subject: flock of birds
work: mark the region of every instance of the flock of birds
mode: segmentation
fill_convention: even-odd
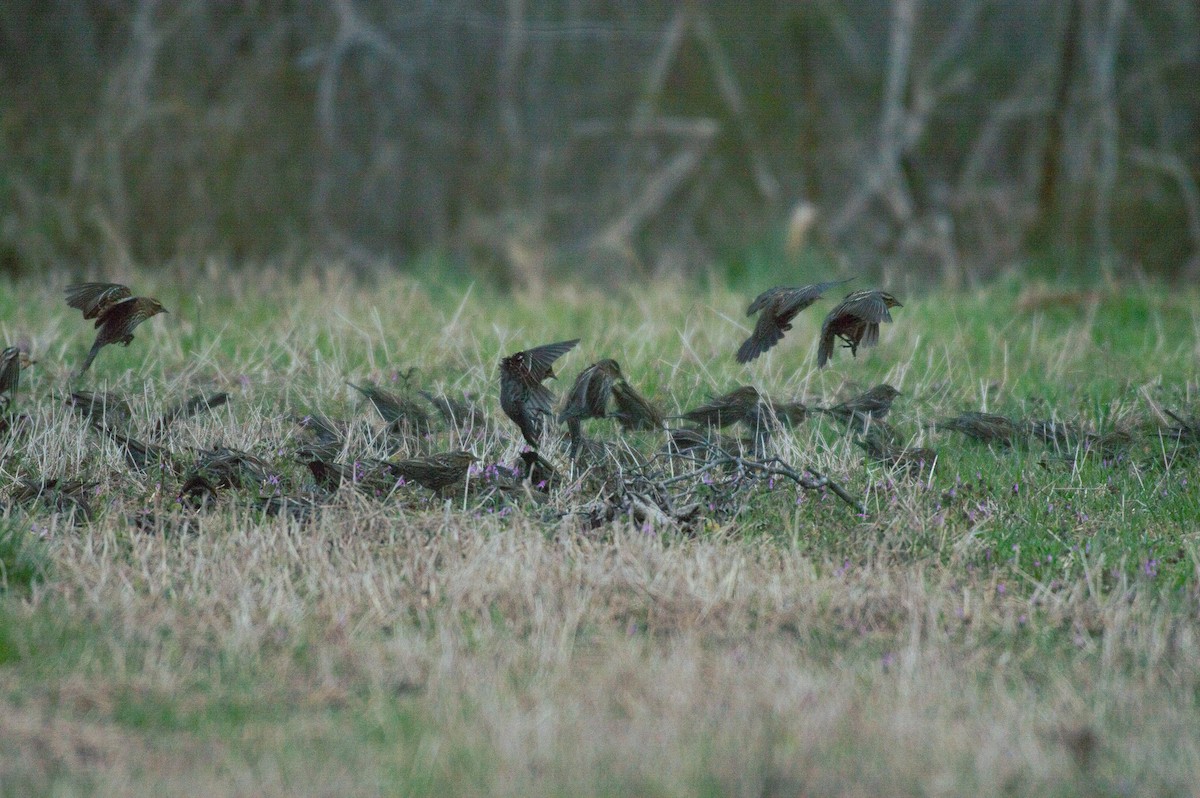
[[[552,424],[564,424],[572,462],[588,464],[602,460],[606,444],[586,438],[581,422],[611,417],[626,430],[665,430],[669,454],[693,457],[698,453],[738,459],[763,456],[773,432],[802,422],[814,411],[826,414],[857,434],[856,442],[873,459],[904,473],[929,473],[937,457],[932,449],[910,446],[885,419],[900,391],[885,383],[838,404],[822,408],[773,400],[749,385],[740,386],[682,414],[670,417],[628,383],[615,359],[603,359],[581,370],[558,409],[545,381],[555,376],[553,364],[579,343],[573,339],[522,350],[499,360],[499,404],[529,446],[512,472],[511,484],[547,488],[558,479],[553,465],[540,454]],[[360,458],[346,465],[348,424],[322,416],[306,415],[295,419],[312,439],[295,451],[321,490],[333,491],[346,482],[383,494],[410,482],[440,494],[461,483],[480,460],[465,448],[398,458]],[[1059,450],[1072,446],[1110,454],[1131,443],[1131,434],[1121,429],[1102,435],[1056,420],[1016,420],[996,414],[972,411],[933,424],[992,446],[1011,447],[1036,437]],[[66,302],[96,324],[97,335],[78,373],[86,372],[105,345],[130,343],[138,325],[167,310],[156,299],[134,296],[126,285],[91,282],[67,287]],[[880,324],[892,321],[890,309],[903,306],[888,292],[872,289],[849,292],[827,315],[822,323],[817,358],[820,368],[829,363],[838,340],[851,354],[878,341]],[[179,496],[194,506],[216,497],[220,490],[266,484],[273,479],[271,465],[249,452],[219,447],[196,451],[195,463],[180,477]],[[131,436],[133,411],[123,397],[76,389],[67,400],[96,429],[119,445],[130,468],[141,471],[156,465],[174,467],[174,455],[163,446]],[[797,315],[846,279],[796,287],[773,287],[754,298],[746,315],[758,314],[754,330],[734,355],[739,363],[749,363],[781,341]],[[390,436],[429,439],[431,412],[412,397],[373,385],[348,383],[377,409]],[[46,496],[90,515],[85,496],[95,482],[53,479],[19,480],[11,496],[18,502]],[[10,346],[0,352],[0,434],[9,434],[21,417],[9,412],[15,400],[22,370],[34,362],[24,350]],[[474,400],[418,392],[447,424],[461,430],[475,426],[486,413]],[[177,420],[226,403],[227,393],[199,394],[173,407],[157,419],[151,434],[160,436]],[[1178,425],[1166,432],[1177,444],[1200,446],[1200,424],[1166,411]],[[737,424],[749,429],[750,437],[730,438],[719,431]],[[279,511],[278,497],[259,497],[267,510]],[[693,425],[671,427],[671,419]]]

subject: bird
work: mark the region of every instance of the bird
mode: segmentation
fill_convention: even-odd
[[[406,425],[415,433],[422,434],[429,432],[431,427],[429,415],[423,406],[404,396],[388,391],[370,383],[359,385],[347,382],[348,386],[358,391],[371,402],[385,422],[393,428],[398,430]]]
[[[871,346],[877,343],[880,322],[892,322],[889,308],[903,306],[892,294],[876,289],[851,292],[827,315],[823,322],[818,353],[818,367],[824,367],[832,356],[834,349],[834,338],[840,338],[855,357],[859,346]]]
[[[939,429],[959,432],[972,439],[987,444],[995,443],[1008,448],[1019,442],[1024,436],[1024,430],[1015,422],[1006,416],[976,411],[968,411],[951,418],[936,422]]]
[[[168,312],[158,300],[146,297],[134,297],[126,286],[113,283],[85,283],[66,287],[67,304],[82,311],[84,319],[96,319],[95,326],[98,330],[95,340],[78,374],[82,375],[88,370],[101,348],[110,344],[120,343],[126,346],[133,340],[133,331],[138,325],[157,314]]]
[[[482,422],[484,414],[482,409],[476,402],[473,394],[465,394],[460,398],[452,397],[444,394],[440,395],[423,390],[418,391],[438,412],[448,425],[462,429],[469,429]]]
[[[663,413],[638,392],[623,378],[614,382],[612,389],[613,400],[616,406],[616,411],[613,415],[625,430],[642,430],[661,429],[664,425]]]
[[[725,394],[718,396],[710,396],[710,401],[683,414],[675,417],[704,426],[722,428],[742,421],[753,427],[758,425],[759,417],[760,393],[752,385],[740,386]]]
[[[84,419],[99,427],[107,428],[115,424],[127,427],[132,422],[133,411],[128,402],[121,396],[108,392],[73,391],[66,400]]]
[[[829,289],[855,279],[851,277],[843,280],[823,282],[799,287],[776,286],[758,295],[749,306],[746,312],[747,317],[759,312],[754,331],[738,350],[736,357],[738,363],[748,363],[776,345],[792,327],[791,322],[796,315],[814,303]]]
[[[439,491],[461,481],[478,458],[469,451],[459,450],[397,461],[380,461],[381,466],[395,476],[400,477],[409,482],[415,482],[430,490]]]
[[[546,379],[555,376],[552,366],[555,361],[577,345],[579,338],[545,345],[517,352],[500,360],[500,402],[503,412],[517,425],[528,444],[535,449],[539,446],[544,424],[544,416],[552,414],[553,394],[541,383]]]
[[[893,469],[900,470],[914,476],[922,474],[933,467],[937,457],[936,451],[926,447],[910,447],[898,444],[896,432],[885,422],[878,422],[872,425],[854,442],[863,449],[869,458]]]
[[[9,346],[0,351],[0,396],[6,408],[15,397],[19,384],[21,369],[37,362],[30,359],[26,353],[16,346]]]
[[[623,379],[619,364],[613,359],[605,359],[590,365],[580,372],[566,396],[558,417],[559,421],[567,424],[572,442],[582,439],[581,421],[586,419],[603,418],[607,416],[607,408],[614,384],[619,379]]]
[[[886,383],[882,383],[859,395],[833,406],[817,409],[862,430],[872,422],[882,420],[888,414],[895,398],[901,395],[900,391]]]
[[[202,411],[218,407],[227,403],[229,399],[229,394],[225,392],[217,392],[209,394],[196,394],[182,402],[171,406],[160,416],[155,425],[155,433],[163,434],[177,419],[188,418]]]

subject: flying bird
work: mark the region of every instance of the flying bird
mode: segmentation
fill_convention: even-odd
[[[753,300],[746,312],[747,316],[760,313],[751,336],[741,345],[735,357],[738,363],[748,363],[777,344],[792,327],[791,322],[796,315],[814,303],[829,289],[853,279],[849,278],[838,281],[830,281],[799,287],[778,286],[766,290]]]
[[[81,375],[87,371],[101,348],[107,345],[118,343],[127,346],[133,339],[133,330],[143,322],[160,313],[168,312],[157,299],[145,297],[134,297],[126,286],[112,283],[85,283],[66,287],[66,297],[68,305],[81,311],[85,319],[96,319],[95,326],[99,330],[95,340],[78,374]]]
[[[840,338],[855,357],[859,346],[873,346],[878,340],[880,323],[892,321],[889,308],[903,306],[892,294],[876,289],[851,292],[827,315],[823,323],[818,353],[818,367],[824,367],[833,355],[835,338]]]
[[[553,414],[553,395],[542,383],[545,379],[555,376],[552,366],[555,361],[578,344],[579,338],[540,346],[519,352],[501,359],[499,366],[500,372],[500,403],[503,411],[520,429],[527,443],[535,448],[539,445],[544,425],[544,417]]]
[[[19,384],[21,369],[30,365],[36,361],[31,360],[26,353],[16,346],[9,346],[0,351],[0,400],[3,400],[0,406],[7,407],[15,397]]]

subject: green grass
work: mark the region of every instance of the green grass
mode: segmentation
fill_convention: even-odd
[[[778,348],[745,368],[731,358],[751,321],[742,314],[750,296],[774,281],[760,256],[734,277],[740,289],[666,281],[617,292],[563,286],[515,298],[483,284],[381,277],[366,286],[330,268],[323,276],[246,278],[196,270],[185,283],[160,275],[127,275],[134,289],[158,297],[172,312],[140,327],[130,348],[108,347],[83,381],[70,382],[93,331],[61,302],[61,283],[21,282],[0,293],[0,343],[27,341],[39,363],[24,373],[14,410],[31,416],[28,431],[0,439],[0,501],[11,504],[15,479],[45,476],[96,480],[90,524],[44,499],[9,508],[0,528],[0,558],[8,585],[0,604],[0,793],[142,794],[685,795],[702,794],[1189,794],[1200,773],[1200,622],[1197,617],[1200,470],[1195,452],[1166,457],[1157,408],[1196,414],[1200,295],[1149,285],[1068,289],[1010,281],[973,293],[904,296],[878,348],[814,369],[815,338],[830,297],[804,313]],[[187,467],[194,447],[235,446],[269,461],[287,492],[312,492],[311,478],[290,453],[303,439],[288,413],[320,412],[382,426],[344,383],[369,379],[399,389],[395,374],[416,366],[415,385],[480,395],[491,417],[476,436],[437,432],[433,448],[468,447],[486,463],[512,463],[523,446],[496,403],[496,362],[503,353],[578,335],[582,344],[559,362],[558,394],[588,362],[614,356],[632,383],[672,413],[747,381],[771,396],[825,405],[884,380],[903,390],[889,418],[907,441],[938,451],[933,474],[916,479],[867,461],[843,431],[820,415],[772,441],[771,455],[827,474],[864,501],[863,516],[831,496],[761,479],[687,528],[620,517],[594,525],[569,512],[597,498],[583,482],[548,496],[370,499],[346,488],[307,524],[263,516],[230,491],[202,514],[179,508],[170,472],[130,473],[121,456],[62,404],[69,386],[122,391],[135,407],[134,432],[147,436],[161,407],[197,390],[228,390],[231,404],[174,426],[163,441]],[[993,449],[931,427],[933,420],[967,409],[1072,421],[1095,431],[1131,430],[1133,442],[1116,458],[1030,445]],[[648,457],[662,442],[650,433],[626,437]],[[593,437],[620,437],[612,423],[588,422]],[[129,521],[149,511],[158,519],[150,532]],[[821,280],[817,264],[797,264],[802,275]],[[352,455],[375,453],[360,434]],[[565,473],[566,456],[546,450]]]

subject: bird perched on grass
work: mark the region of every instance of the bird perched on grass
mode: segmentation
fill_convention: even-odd
[[[884,422],[876,422],[867,429],[861,437],[855,439],[855,443],[863,449],[869,458],[890,468],[903,471],[913,476],[921,475],[933,467],[937,456],[934,450],[924,447],[909,447],[897,443],[898,434]]]
[[[862,431],[872,422],[881,420],[886,417],[896,397],[902,394],[890,384],[882,383],[859,395],[835,405],[818,409]]]
[[[500,402],[502,410],[517,425],[528,444],[536,449],[539,445],[544,426],[544,417],[553,413],[553,394],[542,383],[545,379],[555,376],[552,366],[556,360],[576,346],[579,338],[540,346],[519,352],[501,359],[499,366],[500,374]]]
[[[778,286],[768,289],[755,298],[747,309],[746,316],[760,313],[751,336],[741,345],[735,357],[738,363],[750,362],[777,344],[792,326],[791,322],[796,315],[814,303],[829,289],[854,278],[838,281],[830,281],[799,287]]]
[[[722,428],[740,422],[755,426],[759,418],[758,413],[761,396],[756,388],[747,385],[736,388],[728,393],[717,396],[710,396],[710,401],[683,414],[676,417],[703,426]]]
[[[396,430],[406,426],[415,434],[426,434],[431,428],[429,415],[423,406],[408,398],[388,391],[370,383],[359,385],[347,382],[348,386],[354,388],[370,401],[386,423]]]
[[[438,412],[447,424],[460,429],[467,430],[482,422],[484,415],[483,409],[477,404],[473,394],[463,394],[461,398],[452,397],[444,394],[438,395],[424,390],[418,391]]]
[[[827,315],[823,323],[818,353],[818,367],[824,367],[833,355],[835,338],[840,338],[855,357],[859,346],[871,346],[877,343],[880,323],[892,321],[889,309],[893,307],[902,307],[901,303],[889,293],[876,289],[851,292]]]
[[[381,461],[380,465],[394,476],[401,477],[408,482],[415,482],[430,490],[439,491],[461,481],[478,458],[469,451],[459,450],[397,461]]]
[[[127,426],[132,422],[133,411],[128,402],[121,396],[107,392],[73,391],[66,400],[83,418],[99,428],[107,428],[114,425]]]
[[[120,343],[126,346],[133,340],[133,331],[138,325],[157,314],[168,312],[158,300],[146,297],[134,297],[126,286],[112,283],[85,283],[69,286],[66,290],[67,305],[82,311],[84,319],[96,319],[95,326],[99,330],[95,340],[78,374],[81,375],[87,371],[101,348],[110,344]]]
[[[155,431],[158,435],[164,433],[177,419],[188,418],[202,411],[213,409],[227,403],[230,395],[224,391],[207,394],[196,394],[185,400],[169,407],[159,418],[155,426]]]
[[[1013,420],[1002,415],[973,411],[968,411],[951,418],[936,422],[939,429],[958,432],[974,440],[988,444],[994,443],[1006,447],[1010,447],[1020,442],[1024,437],[1024,430]]]
[[[30,359],[26,353],[16,346],[9,346],[0,351],[0,408],[7,407],[14,399],[19,386],[20,375],[21,369],[37,362]]]

